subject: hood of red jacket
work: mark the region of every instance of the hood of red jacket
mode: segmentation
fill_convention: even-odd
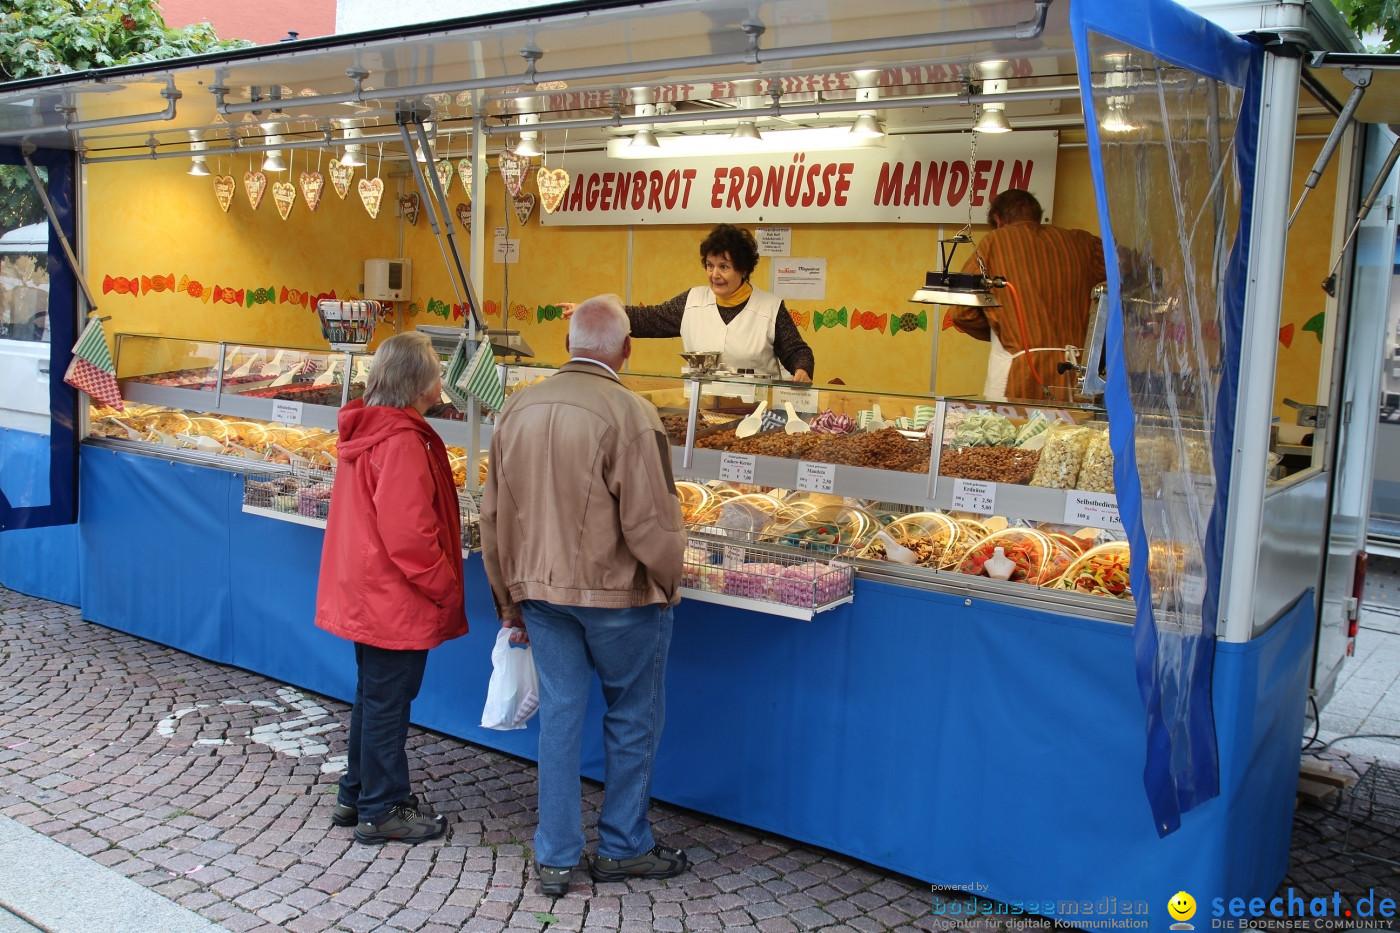
[[[431,431],[425,420],[412,408],[396,408],[382,405],[365,406],[362,399],[354,399],[341,409],[338,416],[338,430],[337,457],[342,460],[351,461],[370,450],[384,439],[407,430],[415,431],[427,439]]]

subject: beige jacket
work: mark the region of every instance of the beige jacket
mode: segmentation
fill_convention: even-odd
[[[629,390],[603,366],[573,360],[542,383],[514,392],[499,416],[492,435],[490,466],[481,508],[482,554],[499,616],[504,620],[519,617],[521,600],[539,600],[561,605],[614,608],[677,603],[686,535],[672,477],[669,444],[655,407]]]

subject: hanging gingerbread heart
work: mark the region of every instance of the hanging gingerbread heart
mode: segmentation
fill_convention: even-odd
[[[284,221],[288,218],[296,199],[296,187],[289,182],[277,182],[272,185],[273,198],[279,214]]]
[[[570,174],[562,168],[551,170],[541,167],[536,174],[537,185],[539,192],[541,205],[547,213],[552,213],[559,207],[570,184]]]
[[[329,164],[332,186],[340,198],[344,199],[348,196],[350,179],[354,176],[355,167],[342,163],[336,159],[331,159]]]
[[[529,166],[529,159],[506,150],[502,152],[498,158],[498,165],[504,178],[507,189],[514,198],[521,195],[525,175]]]
[[[372,219],[376,219],[379,211],[383,193],[383,181],[379,178],[372,179],[361,179],[358,183],[358,193],[367,211]]]
[[[526,224],[534,209],[536,202],[536,198],[533,193],[525,192],[513,198],[515,213],[519,221],[522,226]]]
[[[467,158],[462,158],[457,164],[457,171],[462,185],[465,191],[468,203],[470,203],[472,195],[473,173],[473,165],[471,159]]]
[[[244,188],[252,209],[257,210],[267,186],[267,178],[262,171],[244,173]]]
[[[302,172],[299,177],[301,191],[309,210],[315,212],[319,204],[324,188],[324,178],[318,170],[317,172]]]
[[[220,175],[214,178],[214,188],[217,200],[222,210],[227,213],[230,208],[236,188],[236,183],[233,177]]]
[[[457,218],[463,227],[470,230],[471,218],[471,208],[469,204],[460,202],[455,206],[455,211]]]
[[[454,171],[450,160],[442,160],[434,164],[435,169],[442,192],[445,197],[449,190]]]
[[[400,196],[398,200],[400,215],[407,219],[411,226],[416,226],[420,205],[420,196],[416,193],[409,194]]]

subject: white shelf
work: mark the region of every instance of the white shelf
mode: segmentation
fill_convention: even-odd
[[[744,609],[756,612],[810,621],[816,614],[853,601],[853,596],[849,595],[837,600],[823,604],[815,609],[790,605],[771,601],[713,592],[681,586],[680,591],[684,599],[691,599]]]
[[[283,512],[272,509],[244,504],[242,508],[242,512],[263,517],[322,529],[326,529],[327,521],[294,513]],[[464,548],[461,553],[463,558],[467,559],[474,552]]]

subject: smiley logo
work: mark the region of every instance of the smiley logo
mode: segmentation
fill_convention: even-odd
[[[1172,896],[1167,905],[1168,912],[1175,921],[1187,921],[1193,916],[1196,910],[1196,905],[1193,897],[1182,889]]]

